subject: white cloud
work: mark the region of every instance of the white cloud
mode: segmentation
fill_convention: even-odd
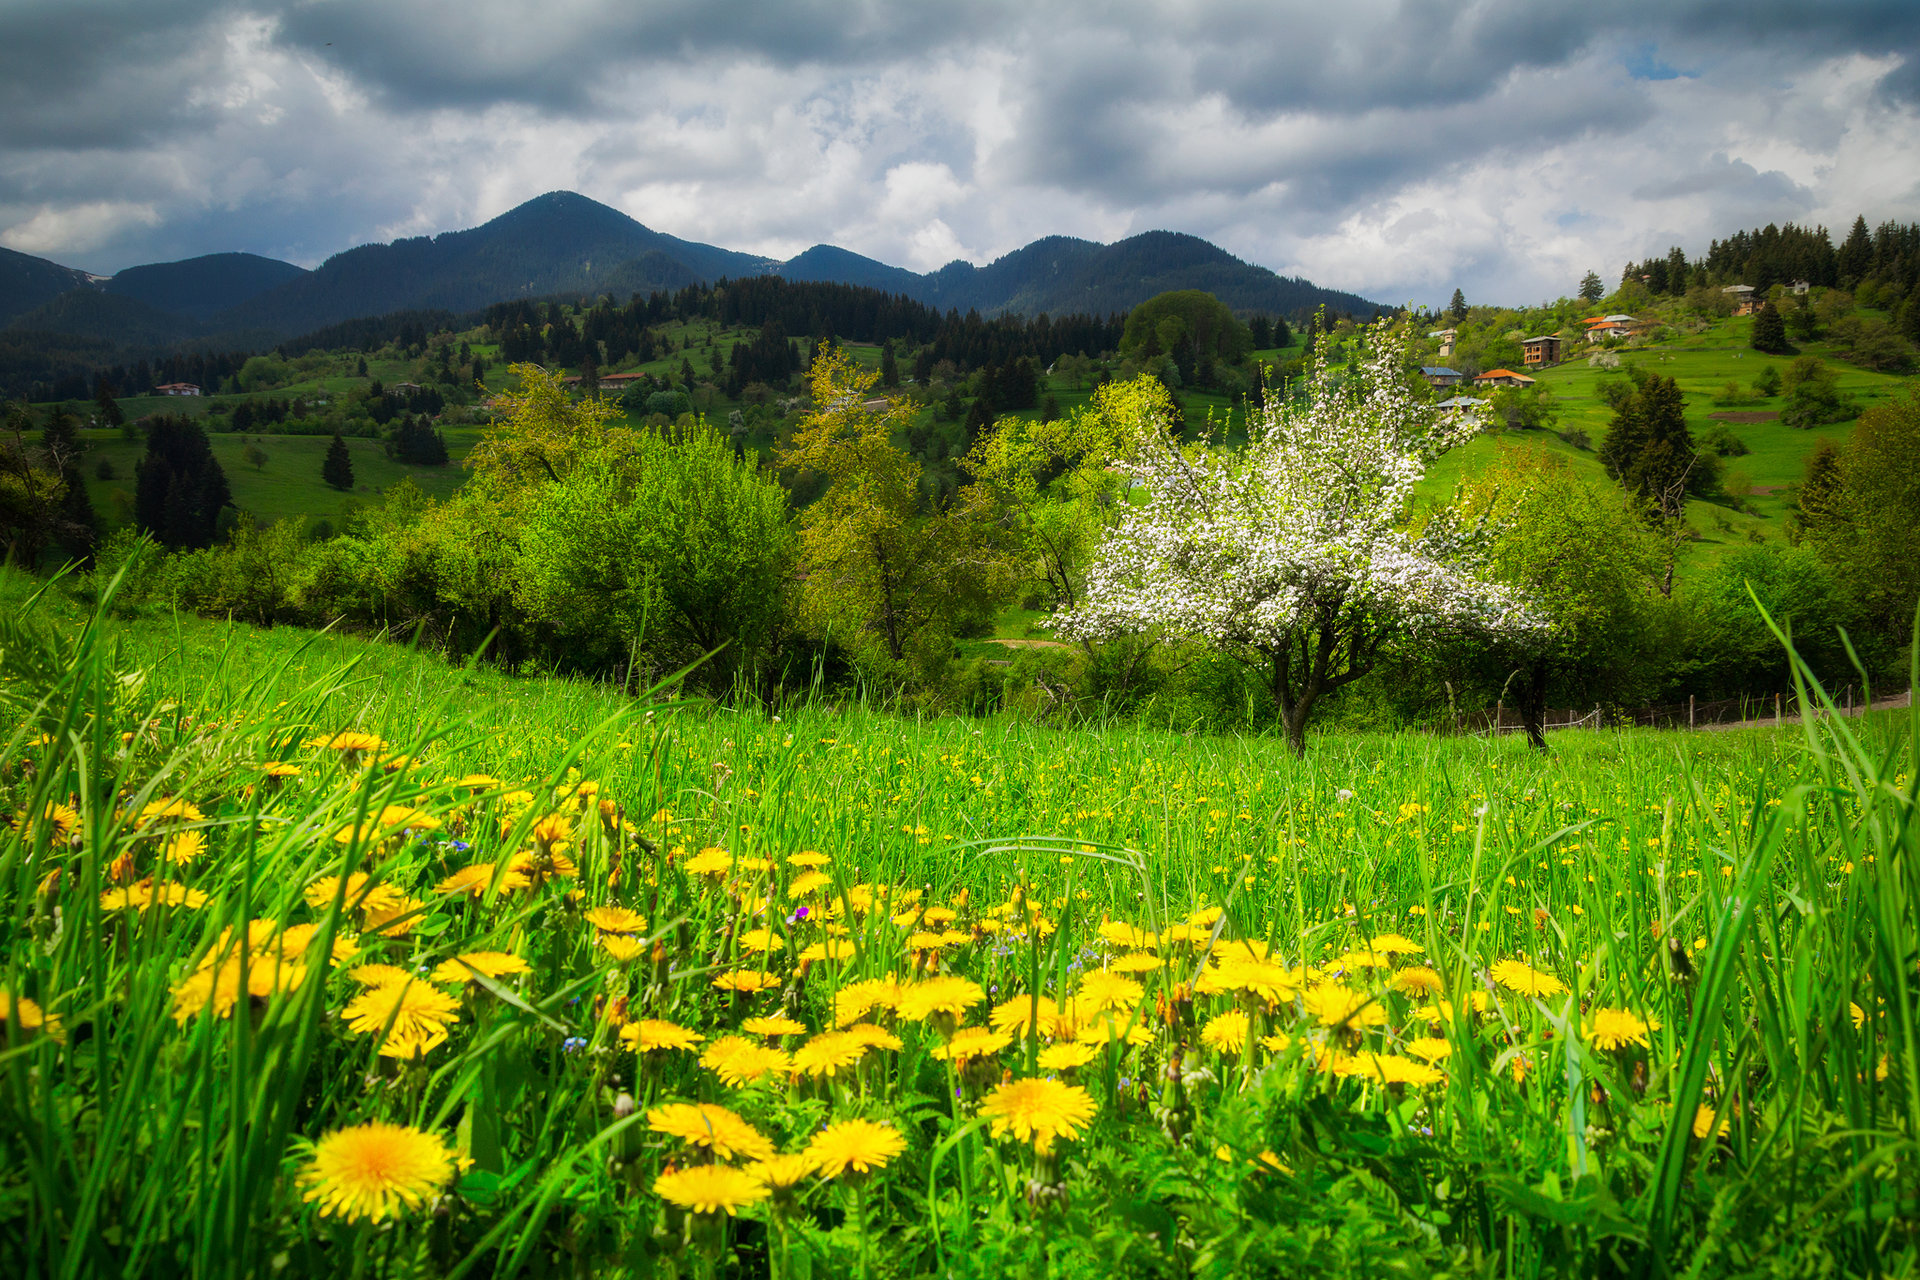
[[[1527,302],[1569,291],[1582,274],[1767,222],[1914,219],[1920,199],[1920,125],[1909,90],[1920,82],[1920,7],[1869,0],[1810,8],[1775,0],[1618,3],[1553,15],[1526,0],[1443,7],[1360,0],[1336,7],[1248,0],[1130,0],[1090,17],[1083,6],[1037,1],[949,7],[702,0],[430,3],[134,0],[31,1],[9,18],[17,38],[0,49],[0,106],[19,127],[0,140],[0,244],[103,268],[233,248],[313,262],[359,242],[472,226],[548,189],[576,189],[674,235],[781,258],[823,241],[923,271],[960,256],[981,263],[1049,233],[1107,240],[1156,227],[1202,234],[1248,260],[1387,301],[1443,299],[1458,284],[1473,298]]]

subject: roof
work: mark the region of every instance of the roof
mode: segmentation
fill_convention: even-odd
[[[1535,380],[1530,377],[1503,368],[1499,368],[1479,374],[1475,381],[1488,381],[1501,378],[1511,379],[1522,382],[1530,383]]]
[[[1558,335],[1553,334],[1530,337],[1523,339],[1523,343],[1532,343],[1548,341],[1560,341]]]
[[[1429,366],[1421,366],[1419,371],[1422,375],[1431,377],[1436,376],[1451,376],[1456,377],[1463,376],[1459,372],[1447,367]]]
[[[1754,287],[1741,284],[1723,287],[1723,292],[1737,292],[1750,293],[1755,292]]]
[[[1436,407],[1442,409],[1459,409],[1464,408],[1485,409],[1490,407],[1489,402],[1462,395],[1437,403]]]
[[[1455,336],[1459,330],[1452,328],[1430,331],[1427,335],[1429,338]]]

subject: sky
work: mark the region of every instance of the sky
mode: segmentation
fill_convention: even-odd
[[[672,235],[781,259],[823,242],[921,272],[961,258],[981,265],[1044,235],[1109,241],[1154,228],[1193,233],[1261,266],[1389,303],[1444,304],[1456,286],[1472,301],[1525,305],[1573,293],[1589,268],[1611,283],[1628,262],[1770,222],[1825,223],[1838,241],[1854,218],[1920,220],[1920,4],[1913,0],[1615,0],[1577,5],[1544,0],[1186,0],[880,2],[872,0],[310,0],[230,4],[200,0],[0,0],[0,245],[103,274],[134,264],[240,249],[311,266],[358,244],[473,226],[549,190],[574,189]]]

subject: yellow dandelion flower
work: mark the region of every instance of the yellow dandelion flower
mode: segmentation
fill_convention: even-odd
[[[817,851],[809,850],[802,850],[788,856],[786,860],[789,865],[804,868],[815,868],[828,865],[833,861],[830,857]]]
[[[1037,1064],[1040,1070],[1052,1072],[1062,1072],[1076,1070],[1087,1065],[1100,1055],[1098,1047],[1090,1043],[1072,1042],[1052,1045],[1041,1049],[1037,1057]]]
[[[781,980],[778,975],[769,971],[753,970],[737,970],[716,975],[710,984],[716,989],[743,995],[749,995],[781,986]]]
[[[1730,1121],[1722,1117],[1715,1125],[1716,1108],[1708,1104],[1702,1104],[1697,1107],[1691,1128],[1694,1138],[1704,1140],[1710,1136],[1725,1137],[1730,1131]]]
[[[1082,977],[1075,999],[1076,1005],[1094,1013],[1117,1009],[1130,1009],[1137,1006],[1143,997],[1144,989],[1138,981],[1104,970],[1090,970]]]
[[[733,1217],[740,1209],[766,1199],[770,1193],[767,1184],[751,1172],[726,1165],[706,1164],[664,1171],[655,1180],[651,1189],[662,1199],[696,1214],[711,1215],[723,1213]]]
[[[749,1034],[766,1037],[780,1037],[805,1034],[808,1029],[804,1023],[788,1017],[776,1015],[777,1016],[758,1016],[746,1018],[741,1024],[741,1029]]]
[[[1394,989],[1413,997],[1422,998],[1438,995],[1444,990],[1444,982],[1442,976],[1432,968],[1421,966],[1414,966],[1399,971],[1394,977],[1391,984]]]
[[[719,878],[725,875],[733,867],[733,858],[726,850],[718,848],[706,848],[684,863],[684,868],[689,874]]]
[[[499,892],[508,894],[531,887],[531,879],[524,873],[510,868],[503,870],[495,864],[482,863],[467,867],[443,879],[437,884],[435,892],[444,895],[465,895],[477,898],[484,897],[495,882],[497,873]]]
[[[742,951],[755,954],[762,954],[786,950],[786,942],[771,930],[766,928],[755,928],[742,932],[738,940]]]
[[[851,1119],[833,1123],[812,1137],[805,1152],[822,1177],[836,1178],[851,1170],[862,1174],[883,1167],[905,1150],[905,1139],[890,1126],[863,1119]]]
[[[407,900],[404,894],[384,883],[374,883],[367,873],[354,873],[347,878],[343,900],[343,910],[349,913],[363,910],[389,916]],[[305,903],[322,912],[331,906],[340,890],[340,878],[336,876],[323,876],[312,883],[304,894]]]
[[[1044,1034],[1062,1015],[1056,1000],[1042,995],[1036,1002],[1031,995],[1022,994],[1014,996],[997,1004],[990,1013],[989,1022],[994,1028],[1016,1036],[1026,1036],[1032,1023],[1037,1002],[1038,1020]]]
[[[443,985],[453,985],[471,981],[476,970],[487,978],[497,979],[511,975],[531,972],[531,966],[524,958],[511,953],[496,951],[465,952],[438,965],[433,972],[433,982]]]
[[[855,1066],[867,1052],[867,1045],[854,1035],[843,1031],[827,1031],[814,1036],[793,1051],[792,1062],[794,1070],[811,1076],[832,1077]]]
[[[447,1039],[447,1025],[459,1021],[459,1005],[456,999],[425,981],[409,978],[374,985],[349,1003],[342,1012],[350,1030],[357,1034],[378,1034],[385,1030],[387,1037],[426,1040],[425,1049],[436,1047]]]
[[[834,938],[814,943],[802,949],[797,955],[797,959],[802,962],[836,962],[853,958],[857,953],[857,946],[849,940]]]
[[[307,746],[334,751],[345,757],[362,752],[379,752],[387,750],[389,744],[385,740],[374,735],[355,731],[343,731],[328,735],[322,735],[308,740]]]
[[[1209,1020],[1202,1030],[1201,1040],[1204,1045],[1222,1053],[1235,1054],[1242,1052],[1246,1044],[1250,1027],[1249,1017],[1244,1011],[1234,1010],[1220,1014]]]
[[[774,1073],[784,1073],[792,1070],[790,1057],[781,1050],[764,1045],[744,1036],[728,1035],[714,1041],[701,1055],[701,1065],[714,1073],[730,1087],[738,1087]]]
[[[809,871],[793,878],[788,887],[788,897],[790,901],[797,901],[811,896],[831,883],[831,879],[827,874],[816,871]]]
[[[14,997],[6,988],[0,988],[0,1023],[4,1023],[18,1040],[42,1032],[57,1043],[65,1043],[65,1035],[59,1017],[47,1015],[39,1004],[25,997]],[[7,1036],[0,1032],[0,1044],[4,1044]]]
[[[937,1059],[961,1063],[977,1058],[994,1056],[1012,1043],[1011,1035],[986,1027],[974,1027],[958,1028],[946,1043],[932,1049],[929,1055]]]
[[[753,1160],[770,1158],[774,1153],[773,1144],[738,1114],[721,1106],[705,1103],[670,1103],[648,1110],[647,1117],[649,1129],[678,1139],[690,1145],[708,1149],[720,1160],[732,1160],[738,1157]]]
[[[167,839],[163,849],[163,855],[167,862],[176,865],[184,865],[195,861],[204,855],[208,847],[205,835],[196,829],[181,832]]]
[[[1070,1015],[1065,1015],[1055,1023],[1055,1032],[1069,1032],[1077,1042],[1097,1045],[1113,1041],[1120,1041],[1133,1047],[1152,1043],[1153,1033],[1147,1026],[1131,1017],[1109,1013],[1075,1021]]]
[[[625,963],[643,954],[647,949],[645,940],[630,935],[609,933],[599,935],[598,940],[599,944],[612,959],[618,963]]]
[[[1549,997],[1565,993],[1568,989],[1562,981],[1552,975],[1541,972],[1519,960],[1503,960],[1493,965],[1491,972],[1494,979],[1500,986],[1523,996]]]
[[[964,1017],[967,1009],[986,1000],[985,991],[972,980],[955,975],[946,975],[901,988],[896,1008],[900,1017],[908,1021],[923,1021],[938,1015]]]
[[[891,1031],[871,1023],[857,1022],[844,1029],[844,1033],[867,1049],[898,1050],[904,1047],[902,1040]]]
[[[900,990],[899,984],[890,978],[860,980],[843,986],[834,994],[834,1019],[837,1026],[846,1026],[879,1008],[893,1009],[898,1001]]]
[[[1108,969],[1114,973],[1135,974],[1153,972],[1163,967],[1165,962],[1158,956],[1146,951],[1130,952],[1109,962]]]
[[[1115,947],[1142,950],[1154,948],[1158,942],[1156,935],[1129,923],[1120,921],[1107,921],[1096,930],[1100,938]]]
[[[1347,1074],[1367,1076],[1384,1084],[1423,1086],[1444,1082],[1445,1074],[1431,1064],[1396,1055],[1369,1053],[1357,1056]]]
[[[142,828],[157,825],[175,825],[206,820],[204,813],[194,804],[179,798],[170,798],[146,803],[135,820],[135,825]]]
[[[1028,1078],[998,1085],[980,1104],[978,1115],[991,1120],[991,1132],[996,1136],[1009,1135],[1020,1141],[1030,1141],[1038,1154],[1046,1154],[1058,1138],[1076,1139],[1096,1114],[1095,1100],[1084,1088],[1048,1078]]]
[[[381,1221],[422,1206],[454,1173],[453,1155],[439,1135],[378,1121],[331,1132],[314,1145],[311,1160],[299,1176],[305,1200],[318,1203],[324,1216]]]
[[[616,906],[599,906],[583,912],[583,918],[597,929],[608,933],[644,933],[648,927],[647,917],[627,908]]]
[[[175,883],[154,884],[150,878],[125,887],[108,890],[101,895],[99,906],[102,911],[110,911],[131,909],[143,913],[151,907],[183,906],[192,909],[198,909],[206,904],[208,897],[204,892]]]
[[[621,1030],[620,1037],[626,1048],[637,1053],[643,1053],[664,1050],[692,1050],[706,1038],[702,1034],[669,1021],[657,1019],[646,1019],[626,1024]]]
[[[1420,1037],[1407,1042],[1404,1047],[1407,1054],[1431,1063],[1443,1062],[1451,1055],[1452,1047],[1448,1040],[1438,1037]]]
[[[1627,1009],[1602,1008],[1593,1011],[1587,1019],[1586,1030],[1587,1038],[1592,1046],[1603,1051],[1618,1050],[1635,1043],[1644,1048],[1649,1047],[1648,1037],[1649,1025]]]
[[[1302,1002],[1308,1014],[1324,1027],[1358,1028],[1385,1025],[1387,1020],[1386,1009],[1369,993],[1352,990],[1336,983],[1323,983],[1308,990],[1302,997]]]
[[[781,1154],[748,1166],[746,1172],[770,1188],[778,1190],[792,1187],[812,1176],[818,1171],[813,1156],[803,1153]]]

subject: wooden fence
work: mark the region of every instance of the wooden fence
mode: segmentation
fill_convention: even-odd
[[[1629,708],[1607,707],[1549,709],[1542,721],[1545,731],[1632,725],[1644,727],[1691,729],[1769,720],[1778,725],[1799,714],[1794,697],[1777,694],[1704,701],[1690,697],[1684,702]],[[1485,735],[1525,732],[1525,722],[1517,710],[1509,711],[1501,701],[1493,709],[1455,715],[1436,729],[1443,733]],[[1829,691],[1842,713],[1852,715],[1862,694],[1858,686],[1852,685]]]

